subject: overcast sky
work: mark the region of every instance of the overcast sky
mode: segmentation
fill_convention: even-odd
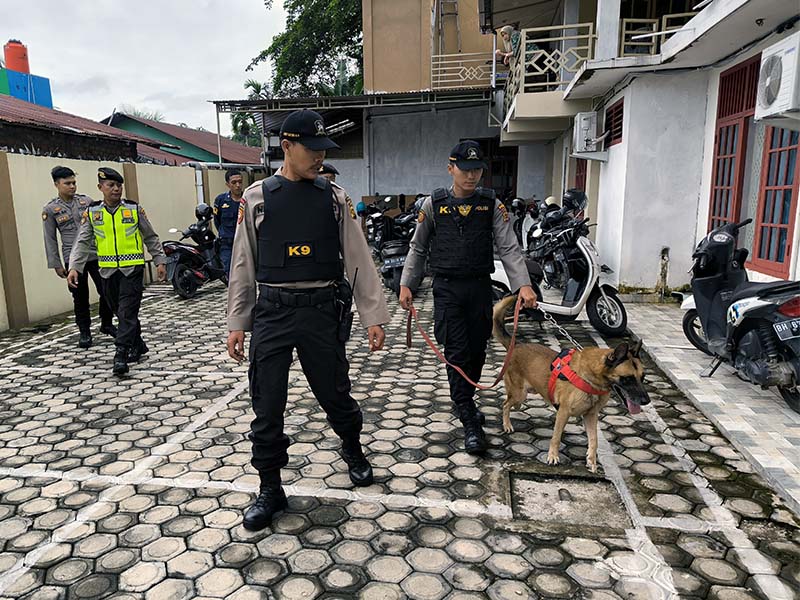
[[[215,109],[206,100],[244,98],[243,82],[249,78],[267,81],[271,68],[265,63],[250,72],[244,71],[251,59],[268,46],[273,36],[284,29],[285,15],[280,0],[269,13],[261,0],[29,0],[22,2],[2,0],[0,4],[0,44],[11,38],[20,39],[28,48],[31,73],[50,78],[54,108],[96,120],[109,116],[114,108],[126,104],[163,113],[165,121],[203,127],[216,132]],[[230,134],[229,116],[221,114],[222,134]]]

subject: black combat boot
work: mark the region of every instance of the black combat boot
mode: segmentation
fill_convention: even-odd
[[[485,418],[472,401],[456,405],[456,412],[463,426],[464,434],[465,451],[470,454],[477,455],[483,454],[487,450],[488,445],[482,425],[485,421]]]
[[[90,328],[87,324],[87,326],[80,326],[80,335],[78,344],[79,348],[90,348],[93,342]]]
[[[101,325],[100,330],[101,333],[111,336],[113,338],[115,338],[117,334],[117,328],[111,323]]]
[[[113,373],[118,376],[126,375],[129,371],[128,360],[128,348],[123,346],[117,346],[116,352],[114,358]]]
[[[356,486],[361,487],[372,485],[374,479],[372,467],[364,455],[360,442],[356,440],[343,441],[340,453],[342,458],[348,466],[348,471],[351,482]]]
[[[143,340],[140,339],[137,345],[134,346],[130,351],[128,357],[129,362],[138,362],[141,358],[141,357],[149,352],[149,349]]]
[[[279,512],[285,510],[288,506],[288,502],[284,492],[279,484],[274,484],[267,486],[262,486],[254,504],[249,507],[244,516],[243,523],[244,528],[250,531],[257,531],[265,528],[270,524],[274,515]]]

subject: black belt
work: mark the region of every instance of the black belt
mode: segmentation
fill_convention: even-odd
[[[263,284],[259,284],[261,291],[261,295],[269,301],[278,303],[284,306],[295,307],[313,306],[322,304],[333,300],[335,296],[335,290],[333,287],[300,289],[290,289],[273,287]]]

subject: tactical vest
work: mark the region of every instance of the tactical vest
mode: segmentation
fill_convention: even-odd
[[[480,188],[470,198],[462,199],[453,198],[445,189],[439,188],[432,194],[432,201],[434,217],[434,230],[430,246],[430,263],[433,273],[441,276],[461,278],[479,277],[491,274],[494,270],[493,251],[493,214],[495,203],[493,190]]]
[[[95,236],[98,258],[98,263],[101,268],[116,268],[141,265],[145,264],[142,239],[139,229],[139,222],[138,205],[123,199],[113,214],[108,210],[103,202],[94,203],[89,207],[87,216],[90,220]]]
[[[320,176],[314,181],[305,180],[296,182],[273,176],[262,182],[263,204],[263,219],[258,230],[258,261],[256,279],[259,283],[286,283],[304,281],[324,281],[341,279],[344,274],[343,263],[340,254],[339,227],[333,211],[334,196],[330,183]]]

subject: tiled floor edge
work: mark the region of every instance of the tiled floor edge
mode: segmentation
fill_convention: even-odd
[[[718,420],[714,414],[710,414],[696,398],[692,392],[679,378],[675,377],[671,370],[659,358],[656,352],[651,350],[647,341],[637,334],[634,330],[629,328],[629,333],[636,338],[642,340],[642,348],[669,379],[725,436],[736,449],[742,453],[764,479],[779,492],[781,498],[796,515],[800,517],[800,498],[790,492],[780,480],[772,475],[749,451],[747,447],[735,436],[730,435],[726,427]]]

